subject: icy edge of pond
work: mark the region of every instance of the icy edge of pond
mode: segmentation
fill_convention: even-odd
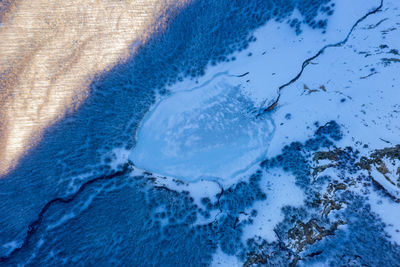
[[[275,128],[273,123],[268,116],[258,117],[254,103],[243,94],[240,81],[224,73],[219,73],[201,85],[190,89],[173,93],[160,100],[145,117],[137,132],[137,144],[129,156],[130,160],[140,168],[168,176],[172,176],[185,181],[195,181],[200,179],[221,180],[231,179],[245,171],[263,158],[266,152]]]

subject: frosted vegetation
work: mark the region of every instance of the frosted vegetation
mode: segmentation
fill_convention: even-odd
[[[173,19],[166,31],[158,34],[130,60],[101,75],[93,82],[89,99],[76,113],[72,113],[47,132],[43,142],[22,161],[19,168],[0,182],[1,193],[0,241],[0,262],[5,264],[56,265],[103,264],[153,266],[201,266],[237,263],[250,265],[285,266],[291,265],[362,266],[396,266],[400,260],[400,245],[388,237],[386,223],[381,219],[389,212],[381,212],[382,218],[372,209],[379,209],[378,199],[387,195],[368,174],[368,165],[358,149],[340,146],[348,137],[347,129],[340,125],[339,117],[331,118],[339,108],[331,105],[328,114],[308,110],[301,97],[287,100],[271,116],[255,117],[253,103],[237,91],[238,85],[222,75],[208,84],[178,92],[168,92],[167,87],[187,78],[196,78],[206,73],[206,65],[233,62],[232,52],[242,51],[256,41],[251,32],[272,19],[289,26],[301,38],[303,29],[315,29],[322,37],[336,8],[333,1],[222,1],[195,1]],[[204,190],[206,182],[188,183],[151,173],[147,170],[173,175],[192,181],[207,175],[227,179],[251,165],[245,176],[226,187],[216,183],[212,190]],[[129,159],[146,170],[113,165],[116,159],[115,148],[130,151]],[[271,145],[271,133],[278,133],[278,125],[287,130],[279,135],[279,146],[272,155],[264,153]],[[235,149],[247,159],[235,162],[238,158],[229,148],[239,140]],[[290,16],[296,10],[301,13],[302,20],[293,20]],[[311,98],[307,104],[322,103],[325,98]],[[298,132],[291,122],[303,125],[307,130]],[[215,154],[224,154],[210,162],[203,160]],[[332,98],[340,104],[343,98],[340,92]],[[374,204],[370,205],[369,194],[374,190]],[[270,190],[282,190],[282,194],[269,193]],[[235,167],[224,169],[226,164],[234,163]],[[150,158],[158,164],[146,165]],[[8,212],[10,206],[20,212]],[[158,95],[162,101],[154,105]],[[290,106],[299,99],[299,106]],[[285,180],[274,184],[274,179]]]

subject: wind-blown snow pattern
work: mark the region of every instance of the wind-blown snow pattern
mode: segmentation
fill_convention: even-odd
[[[83,265],[179,266],[396,266],[400,261],[400,89],[398,74],[400,70],[400,2],[393,0],[339,0],[243,1],[219,0],[215,1],[193,1],[169,18],[163,31],[157,32],[126,61],[97,75],[90,85],[90,93],[84,103],[45,131],[42,140],[21,159],[15,169],[0,180],[0,266]]]

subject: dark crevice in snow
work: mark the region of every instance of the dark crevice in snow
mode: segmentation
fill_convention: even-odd
[[[322,48],[313,56],[305,60],[302,64],[301,70],[300,71],[296,76],[286,83],[282,85],[278,88],[278,95],[276,99],[276,100],[261,112],[258,116],[262,115],[264,113],[274,110],[275,108],[278,104],[281,94],[282,89],[290,85],[299,79],[307,66],[315,59],[322,55],[327,48],[334,47],[341,47],[346,44],[355,28],[363,21],[368,17],[380,11],[383,5],[383,0],[381,0],[379,6],[374,9],[370,11],[360,18],[355,22],[346,36],[343,40],[333,44],[330,44],[326,45]]]
[[[27,233],[21,245],[13,250],[6,256],[0,257],[0,263],[4,263],[11,259],[17,252],[21,250],[28,245],[29,241],[34,233],[35,234],[38,229],[41,225],[43,221],[45,214],[52,206],[63,203],[64,204],[72,202],[75,199],[89,186],[94,183],[100,181],[109,180],[125,174],[132,170],[131,165],[127,162],[120,171],[117,171],[112,174],[104,176],[100,176],[89,180],[81,185],[77,191],[71,195],[64,198],[59,197],[53,199],[46,203],[40,211],[38,216],[36,220],[29,224]]]
[[[219,211],[218,212],[215,216],[214,219],[213,223],[217,223],[218,217],[221,213],[222,215],[222,208],[220,203],[220,199],[221,199],[225,191],[223,187],[219,182],[215,181],[217,183],[221,190],[220,193],[217,194],[217,205],[216,205]]]
[[[222,213],[222,209],[221,207],[220,200],[224,193],[224,189],[221,184],[217,182],[217,183],[221,189],[221,191],[218,195],[217,204],[217,206],[220,212]]]
[[[249,74],[249,72],[247,72],[245,73],[240,75],[236,75],[236,77],[243,77]]]

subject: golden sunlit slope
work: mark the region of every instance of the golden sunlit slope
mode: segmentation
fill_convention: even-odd
[[[18,159],[39,137],[44,128],[63,116],[67,108],[76,107],[85,99],[90,81],[96,73],[106,70],[127,57],[133,52],[128,49],[135,40],[143,43],[150,34],[164,25],[166,9],[182,7],[187,0],[176,1],[154,0],[73,0],[63,1],[41,0],[16,1],[2,17],[2,26],[0,26],[0,120],[0,175],[7,173],[16,163]]]

